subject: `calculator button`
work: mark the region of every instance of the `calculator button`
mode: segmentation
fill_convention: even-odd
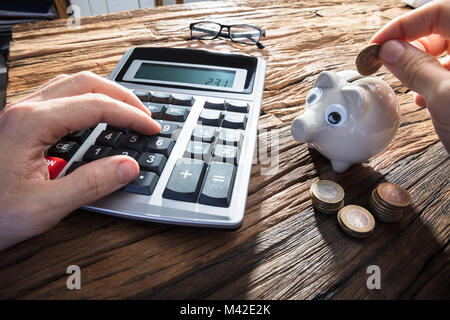
[[[172,97],[172,102],[170,102],[174,105],[188,106],[192,106],[194,102],[194,100],[193,96],[189,95],[174,94]]]
[[[173,123],[159,122],[161,129],[158,135],[161,136],[165,137],[170,138],[175,141],[177,139],[180,129],[181,131],[181,126],[177,124]]]
[[[78,150],[79,146],[78,144],[72,141],[67,141],[61,140],[58,142],[50,148],[48,152],[48,156],[52,156],[64,159],[65,161],[69,161],[76,152]]]
[[[162,196],[165,198],[188,202],[196,202],[199,194],[206,168],[204,161],[193,159],[178,159]]]
[[[140,155],[139,152],[132,150],[125,149],[121,148],[115,150],[114,155],[123,155],[131,157],[135,159],[135,160],[139,160],[138,159]]]
[[[221,111],[204,109],[205,110],[202,110],[199,117],[198,122],[204,125],[216,126],[220,126],[223,114]]]
[[[151,153],[145,152],[140,155],[140,156],[138,160],[138,164],[139,164],[141,170],[154,172],[158,175],[162,175],[161,174],[167,161],[167,159],[164,155],[156,153]]]
[[[117,131],[121,132],[125,134],[128,134],[130,132],[130,128],[124,128],[108,125],[107,124],[106,130]]]
[[[88,162],[80,161],[74,161],[71,165],[66,171],[65,175],[68,175],[69,174],[78,168],[87,163]]]
[[[214,150],[213,155],[213,160],[222,162],[229,163],[236,165],[237,164],[238,154],[238,150],[237,148],[233,146],[217,144]]]
[[[205,103],[204,106],[204,108],[208,109],[225,110],[225,102],[223,99],[215,98],[208,98]]]
[[[114,150],[110,147],[105,146],[93,145],[86,151],[86,152],[83,158],[84,161],[93,161],[107,157],[113,155]]]
[[[73,141],[80,145],[87,139],[92,132],[90,129],[85,129],[83,130],[75,131],[64,137],[65,140]]]
[[[161,119],[163,116],[164,112],[166,108],[164,105],[147,103],[144,103],[144,104],[151,113],[151,117],[154,119]]]
[[[227,111],[231,111],[243,113],[247,113],[249,109],[249,105],[247,101],[232,100],[228,100],[230,101],[227,101]]]
[[[232,164],[217,162],[212,162],[209,167],[198,202],[202,204],[223,207],[229,207],[236,174],[236,167]]]
[[[222,129],[219,133],[218,138],[218,142],[219,144],[223,144],[235,146],[240,146],[243,136],[242,132],[239,130],[226,129]]]
[[[156,136],[152,136],[149,140],[146,147],[146,151],[159,153],[164,154],[168,158],[170,154],[174,145],[174,141],[169,138]]]
[[[157,92],[153,92],[151,97],[150,102],[168,104],[170,104],[172,100],[172,98],[171,94],[167,93]]]
[[[133,92],[141,101],[146,102],[150,101],[151,97],[151,93],[149,91],[141,90],[134,90]]]
[[[222,127],[228,128],[239,129],[245,129],[247,118],[245,114],[235,113],[226,113],[223,120],[222,125]]]
[[[119,132],[108,130],[103,130],[97,138],[95,144],[100,145],[109,146],[113,147],[117,145],[119,141],[123,134],[119,130]]]
[[[163,119],[166,120],[180,122],[185,122],[187,117],[189,113],[189,109],[185,107],[179,106],[169,106],[165,112]]]
[[[206,142],[209,143],[213,142],[216,136],[217,130],[216,128],[212,127],[196,126],[193,131],[191,136],[191,140],[196,141]]]
[[[151,195],[155,188],[159,178],[155,173],[151,172],[140,171],[139,175],[132,182],[125,186],[123,190],[127,192],[140,194],[147,195]]]
[[[119,146],[125,149],[129,149],[141,152],[143,151],[147,142],[147,138],[141,135],[134,133],[130,133],[124,136],[121,138]]]
[[[46,162],[50,177],[50,179],[55,179],[63,169],[67,163],[64,159],[56,157],[46,156],[45,155]]]
[[[212,145],[208,143],[205,143],[197,141],[189,141],[183,157],[197,159],[201,160],[208,161],[210,156],[211,150]]]

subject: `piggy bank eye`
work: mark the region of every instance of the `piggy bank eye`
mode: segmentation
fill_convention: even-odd
[[[306,103],[309,105],[311,105],[319,101],[322,95],[322,89],[317,87],[315,87],[309,92],[306,99]]]
[[[333,126],[339,126],[346,122],[347,116],[347,110],[342,105],[336,104],[332,104],[326,109],[325,114],[325,119],[327,123]]]

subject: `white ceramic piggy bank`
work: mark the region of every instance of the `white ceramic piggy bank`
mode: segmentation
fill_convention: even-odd
[[[307,94],[305,110],[303,114],[294,119],[291,128],[292,136],[301,143],[306,142],[330,160],[333,170],[337,172],[343,172],[353,164],[360,163],[380,152],[391,142],[399,126],[400,117],[397,98],[391,87],[381,79],[374,77],[362,77],[355,71],[346,70],[336,73],[325,71],[318,76],[313,89]]]

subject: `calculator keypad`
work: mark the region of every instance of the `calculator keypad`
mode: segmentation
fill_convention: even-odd
[[[248,102],[215,98],[206,98],[196,122],[196,126],[188,133],[190,137],[182,153],[171,170],[169,179],[163,189],[162,198],[222,207],[229,207],[242,143],[250,106]],[[109,125],[98,136],[82,157],[82,161],[74,161],[65,174],[69,174],[79,167],[89,162],[113,155],[125,155],[134,158],[139,164],[140,172],[136,179],[122,189],[122,191],[150,196],[154,191],[170,157],[179,135],[192,110],[195,100],[192,96],[187,95],[151,92],[143,90],[133,91],[144,104],[161,127],[161,131],[157,135],[146,136],[126,128],[120,128]],[[92,132],[87,129],[72,133],[50,148],[48,155],[58,157],[68,161]]]

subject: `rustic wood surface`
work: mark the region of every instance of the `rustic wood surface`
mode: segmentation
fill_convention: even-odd
[[[267,163],[276,158],[261,157],[253,167],[243,225],[236,231],[217,231],[143,223],[113,218],[78,210],[49,231],[0,253],[0,298],[40,299],[55,298],[166,298],[335,299],[360,298],[369,299],[450,298],[449,234],[450,218],[449,157],[435,134],[427,111],[414,105],[411,93],[383,69],[377,74],[393,86],[401,104],[401,125],[391,145],[383,152],[362,165],[356,165],[343,174],[332,173],[328,160],[290,137],[290,121],[302,112],[305,96],[320,71],[353,68],[356,55],[378,29],[392,18],[408,11],[398,0],[364,1],[329,1],[268,1],[208,2],[171,6],[83,18],[79,28],[68,29],[64,20],[23,25],[14,28],[9,61],[8,101],[12,102],[58,74],[89,70],[107,77],[125,51],[134,46],[171,46],[243,52],[266,59],[268,65],[260,120],[259,149],[268,144],[268,137],[279,137],[279,165]],[[314,213],[308,189],[319,177],[339,182],[346,189],[345,203],[368,205],[369,192],[380,182],[389,181],[406,187],[413,197],[412,205],[399,223],[389,224],[378,222],[374,234],[363,241],[350,238],[339,229],[335,217]],[[189,23],[197,20],[213,20],[225,23],[244,22],[266,28],[265,49],[235,44],[228,40],[186,41]],[[82,268],[82,290],[66,290],[66,268],[74,263]],[[381,290],[369,290],[366,286],[368,265],[378,265],[381,270]]]

